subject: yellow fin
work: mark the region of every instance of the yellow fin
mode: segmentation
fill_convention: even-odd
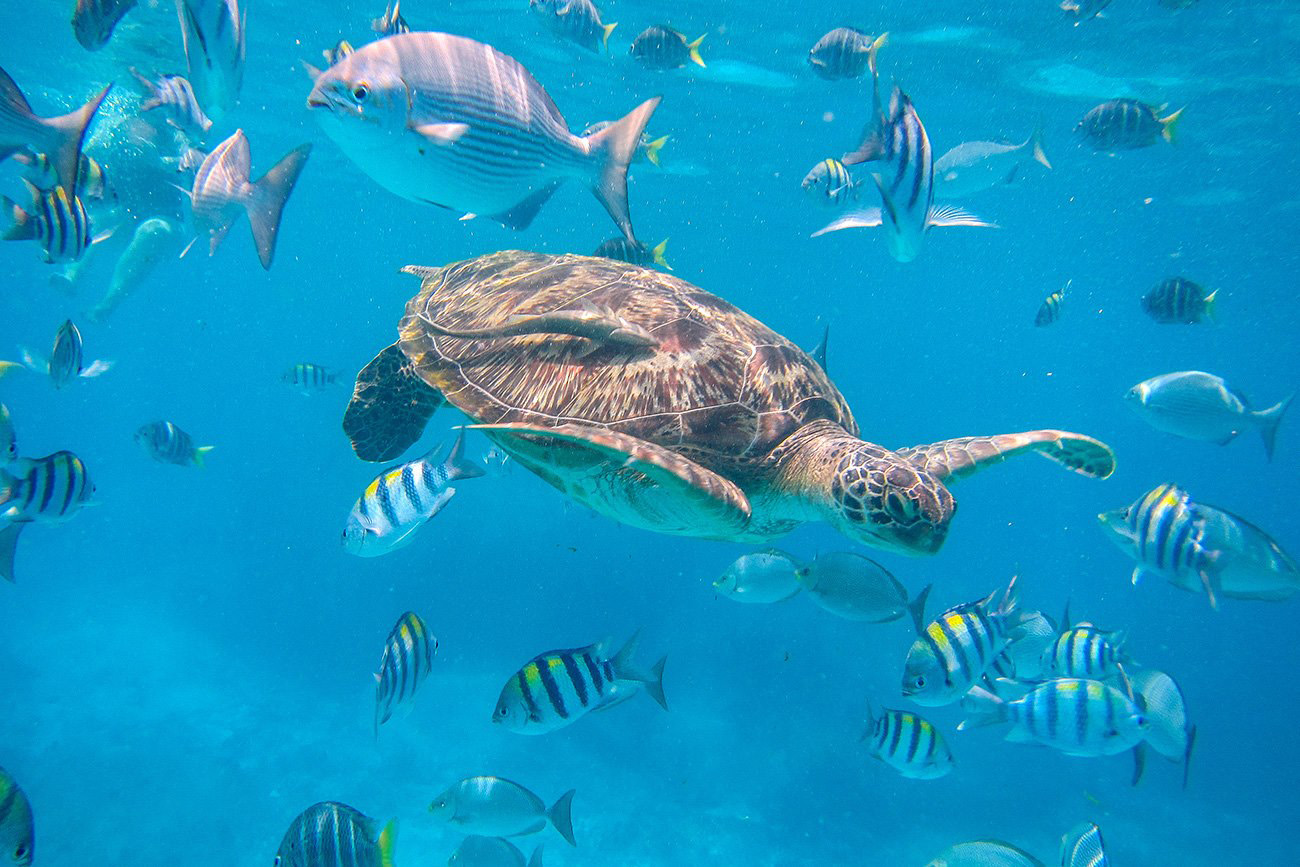
[[[877,71],[877,57],[879,50],[887,44],[889,33],[884,31],[871,45],[868,52],[868,64],[874,78]]]
[[[603,31],[602,45],[608,53],[608,47],[609,39],[615,29],[619,25],[616,23],[611,23],[603,27],[604,33]]]
[[[1207,295],[1204,302],[1206,315],[1209,319],[1217,324],[1216,307],[1216,300],[1220,290],[1216,289]]]
[[[394,852],[397,834],[397,819],[392,819],[385,826],[379,836],[377,843],[379,850],[381,867],[394,867]]]
[[[664,257],[664,253],[669,239],[667,238],[651,249],[652,257],[653,262],[669,270],[673,270]]]
[[[707,67],[702,59],[698,49],[707,34],[701,36],[692,42],[688,43],[690,60],[702,68]]]
[[[659,153],[670,137],[665,135],[646,144],[645,150],[647,159],[656,167],[660,167],[660,162]]]
[[[205,466],[205,458],[207,454],[213,450],[216,446],[201,446],[195,449],[192,460],[195,465],[201,468]]]
[[[1163,118],[1159,119],[1162,126],[1161,134],[1164,139],[1172,144],[1176,144],[1176,132],[1177,126],[1186,107],[1184,107]]]

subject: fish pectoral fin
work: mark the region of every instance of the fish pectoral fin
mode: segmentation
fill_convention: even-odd
[[[985,220],[959,207],[948,205],[936,205],[931,207],[927,219],[927,227],[979,227],[1000,228],[997,224]]]
[[[870,228],[882,226],[882,218],[881,209],[872,207],[848,212],[812,234],[811,238],[832,232],[855,228]]]
[[[458,221],[464,222],[474,220],[479,216],[476,214],[467,212],[460,217]]]
[[[95,360],[87,367],[79,373],[79,376],[85,378],[93,378],[99,376],[111,368],[113,362],[102,360]]]
[[[468,132],[470,128],[468,124],[462,123],[434,123],[412,126],[413,131],[437,146],[444,147],[452,145]]]

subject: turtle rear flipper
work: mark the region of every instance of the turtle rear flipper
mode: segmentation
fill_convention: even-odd
[[[1115,458],[1112,450],[1102,442],[1085,435],[1056,430],[1038,430],[1028,432],[980,437],[965,437],[896,450],[899,454],[916,466],[944,481],[963,477],[1022,453],[1035,452],[1075,472],[1095,478],[1107,478],[1115,470]]]
[[[343,429],[350,440],[355,453],[363,460],[381,462],[397,458],[420,438],[428,420],[443,402],[442,395],[418,376],[397,343],[384,349],[357,374],[352,398],[344,414]]]
[[[746,528],[752,511],[747,497],[734,483],[681,455],[644,440],[602,428],[568,423],[552,428],[520,423],[469,425],[490,434],[519,461],[555,487],[614,520],[658,532],[705,537],[729,538]]]

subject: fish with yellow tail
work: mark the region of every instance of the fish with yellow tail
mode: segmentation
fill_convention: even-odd
[[[47,192],[23,180],[33,201],[28,211],[5,196],[0,198],[0,210],[12,221],[1,237],[6,241],[37,241],[43,261],[48,264],[70,263],[79,261],[91,246],[104,240],[111,235],[111,231],[95,235],[83,200],[77,195],[70,196],[64,187],[57,186]]]
[[[658,244],[652,247],[641,241],[631,242],[624,238],[618,237],[603,241],[591,255],[612,259],[646,267],[657,265],[669,271],[673,270],[666,260],[665,253],[669,238],[666,238]]]
[[[684,34],[666,25],[655,25],[647,28],[635,37],[629,52],[640,64],[648,69],[662,71],[678,69],[690,62],[702,68],[706,67],[698,48],[705,38],[705,34],[689,42]]]
[[[1097,151],[1133,150],[1150,146],[1162,139],[1172,144],[1176,142],[1176,129],[1185,109],[1180,109],[1164,117],[1159,116],[1164,107],[1157,108],[1137,100],[1125,98],[1108,101],[1090,109],[1076,127],[1076,132]]]
[[[549,27],[559,36],[577,44],[590,51],[598,53],[603,49],[607,51],[610,36],[617,27],[616,23],[604,24],[599,11],[591,0],[529,0],[529,7],[543,17]]]
[[[1145,294],[1141,300],[1142,310],[1158,324],[1197,324],[1216,321],[1215,313],[1218,290],[1208,291],[1200,284],[1182,277],[1172,277],[1162,281]]]
[[[190,434],[170,421],[156,421],[142,426],[135,435],[135,440],[155,461],[181,466],[191,466],[204,467],[207,454],[213,450],[215,446],[197,446]]]
[[[887,42],[888,34],[884,33],[874,38],[854,28],[839,27],[823,35],[809,52],[808,63],[818,76],[827,80],[841,80],[861,77],[868,69],[875,73],[877,53]]]
[[[376,821],[349,805],[337,802],[321,802],[306,809],[293,820],[283,837],[273,863],[275,867],[394,867],[394,853],[397,831],[396,819],[392,820],[379,829]]]

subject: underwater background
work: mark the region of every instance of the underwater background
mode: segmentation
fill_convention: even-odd
[[[54,286],[30,244],[0,244],[0,358],[47,345],[65,317],[79,322],[89,358],[113,360],[107,374],[56,392],[44,377],[17,372],[0,381],[26,455],[73,449],[91,470],[98,504],[63,526],[30,528],[19,543],[17,583],[0,587],[0,759],[33,801],[40,865],[267,865],[292,817],[315,801],[341,800],[378,819],[399,818],[398,865],[442,865],[464,835],[428,819],[428,801],[459,778],[488,773],[519,781],[548,802],[574,787],[575,849],[550,829],[541,834],[547,865],[919,865],[957,840],[1003,838],[1051,862],[1061,833],[1083,820],[1100,824],[1115,865],[1295,865],[1299,637],[1294,602],[1207,602],[1157,580],[1130,585],[1131,563],[1102,535],[1095,517],[1166,481],[1251,519],[1290,550],[1300,549],[1300,427],[1284,421],[1271,464],[1251,433],[1224,447],[1165,436],[1122,404],[1133,383],[1174,369],[1212,370],[1266,406],[1292,393],[1300,379],[1296,137],[1300,130],[1300,9],[1290,2],[1202,2],[1176,13],[1151,0],[1116,0],[1104,18],[1073,27],[1050,2],[662,3],[603,0],[603,20],[619,22],[606,56],[557,40],[523,2],[406,0],[401,10],[412,26],[484,40],[522,62],[547,89],[575,131],[662,93],[649,133],[670,136],[660,167],[634,165],[629,194],[638,238],[666,248],[675,274],[729,300],[807,348],[831,325],[828,368],[868,439],[893,448],[965,435],[1048,427],[1087,432],[1114,447],[1120,467],[1108,481],[1090,480],[1026,458],[955,485],[961,514],[939,555],[915,560],[866,549],[914,592],[931,582],[930,614],[1019,580],[1022,605],[1127,631],[1129,654],[1178,678],[1199,733],[1186,790],[1178,767],[1153,756],[1143,782],[1131,788],[1128,755],[1089,760],[1006,742],[994,729],[955,733],[960,707],[931,709],[958,761],[942,780],[906,780],[870,757],[860,740],[868,698],[895,708],[911,624],[842,621],[800,597],[772,606],[735,605],[710,584],[748,546],[651,534],[593,515],[522,469],[469,483],[411,545],[376,560],[348,557],[338,540],[348,509],[379,467],[356,460],[339,426],[355,372],[388,343],[417,284],[400,266],[442,264],[501,249],[588,253],[615,231],[581,184],[566,184],[524,233],[398,199],[370,180],[322,134],[303,103],[311,82],[300,67],[341,38],[367,41],[375,2],[249,3],[247,67],[239,104],[214,133],[247,132],[256,176],[298,143],[316,145],[284,217],[274,269],[263,272],[240,225],[211,259],[202,240],[185,259],[169,260],[103,324],[84,318],[103,292],[120,237],[95,250],[74,295]],[[915,263],[895,263],[873,231],[809,238],[828,218],[798,184],[815,161],[853,149],[870,107],[870,80],[823,82],[807,69],[807,49],[840,24],[889,35],[880,78],[907,88],[939,153],[967,139],[1023,141],[1041,121],[1052,167],[962,202],[1001,229],[933,232]],[[115,80],[87,149],[110,169],[139,101],[127,71],[185,71],[173,5],[142,1],[100,53],[84,52],[68,25],[71,1],[0,6],[0,61],[43,115],[69,110]],[[667,714],[642,697],[542,737],[521,737],[489,723],[500,684],[534,654],[640,631],[643,662],[667,653]],[[406,609],[419,611],[441,645],[412,713],[372,735],[374,672],[389,628]],[[1185,110],[1178,144],[1105,155],[1080,144],[1072,128],[1094,104],[1124,95]],[[1166,328],[1143,316],[1138,299],[1159,280],[1179,274],[1220,290],[1217,325]],[[626,55],[632,34],[661,21],[703,41],[706,67],[651,73]],[[132,440],[138,426],[171,419],[213,450],[203,470],[156,464]],[[778,545],[799,558],[853,547],[826,524],[807,524]],[[305,360],[341,372],[335,389],[304,397],[280,380],[284,369]],[[411,456],[450,438],[464,417],[444,406]],[[1062,320],[1035,329],[1037,305],[1072,279]]]

